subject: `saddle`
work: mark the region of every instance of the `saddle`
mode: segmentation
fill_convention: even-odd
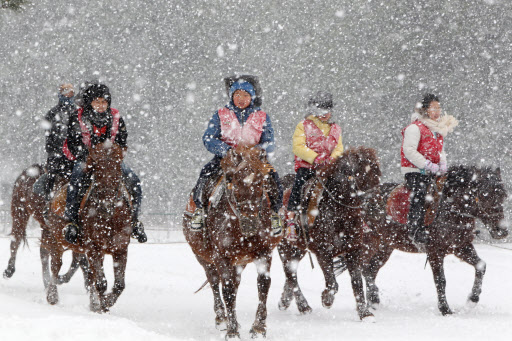
[[[411,191],[403,184],[402,184],[395,187],[390,193],[386,202],[386,214],[394,221],[403,224],[407,224],[410,205],[410,199]],[[446,180],[446,176],[441,177],[437,177],[435,182],[431,182],[427,190],[425,205],[426,212],[425,217],[425,226],[432,224],[436,216],[439,207],[442,191]]]

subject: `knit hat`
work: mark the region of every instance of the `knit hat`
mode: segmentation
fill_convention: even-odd
[[[253,101],[255,99],[256,95],[256,93],[253,85],[249,82],[243,79],[240,79],[232,84],[229,91],[229,96],[231,100],[235,91],[240,90],[241,90],[245,91],[251,95]]]

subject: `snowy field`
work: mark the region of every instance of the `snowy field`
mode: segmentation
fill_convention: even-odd
[[[76,274],[70,283],[59,287],[60,302],[56,307],[46,304],[41,275],[37,238],[29,238],[29,248],[19,249],[16,274],[10,280],[0,279],[0,340],[224,340],[224,332],[215,330],[212,294],[210,288],[194,294],[206,277],[186,243],[130,245],[125,291],[109,314],[90,313],[88,296],[84,290],[81,272]],[[424,269],[425,255],[415,255],[395,252],[381,272],[377,282],[381,290],[381,308],[375,312],[376,323],[360,323],[356,313],[355,304],[347,273],[338,278],[340,289],[331,310],[321,307],[320,296],[323,286],[322,274],[317,265],[314,270],[307,259],[300,264],[299,279],[305,295],[313,309],[313,313],[306,316],[299,315],[294,302],[288,311],[279,311],[277,305],[284,282],[281,263],[276,252],[272,269],[272,283],[268,303],[268,340],[491,340],[509,340],[512,333],[512,251],[479,244],[476,249],[488,265],[480,303],[475,309],[465,309],[465,302],[473,282],[473,269],[452,256],[446,258],[447,294],[454,316],[442,317],[437,309],[435,288],[429,266]],[[250,339],[249,330],[254,319],[257,304],[256,273],[254,266],[250,265],[243,274],[237,304],[242,339]],[[0,239],[0,265],[3,272],[9,255],[9,239],[4,237]],[[110,285],[112,281],[111,259],[107,257],[106,269]],[[66,254],[66,269],[71,255]],[[499,246],[512,248],[511,244]]]

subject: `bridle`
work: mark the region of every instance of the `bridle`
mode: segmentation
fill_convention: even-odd
[[[322,179],[322,178],[317,176],[317,178],[324,190],[333,201],[338,204],[345,207],[349,208],[356,209],[364,207],[364,203],[360,205],[356,206],[348,205],[340,201],[327,187]],[[351,173],[347,178],[350,184],[350,187],[354,189],[359,193],[363,193],[365,192],[361,191],[357,183],[356,177],[354,175],[355,172],[353,164],[349,154],[348,160],[350,172]]]

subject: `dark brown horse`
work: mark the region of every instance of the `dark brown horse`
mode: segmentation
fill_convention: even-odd
[[[324,275],[326,287],[322,294],[322,303],[324,307],[330,308],[334,301],[334,296],[338,290],[338,286],[333,269],[333,258],[339,255],[344,255],[350,272],[352,286],[360,320],[373,315],[368,311],[365,301],[361,269],[363,258],[368,254],[363,243],[363,222],[361,218],[364,192],[379,184],[381,172],[375,150],[362,147],[354,149],[349,149],[333,163],[317,173],[316,177],[304,186],[305,190],[302,200],[302,206],[307,207],[317,202],[318,207],[311,212],[309,208],[310,216],[302,219],[302,227],[308,221],[309,229],[302,228],[301,236],[295,244],[284,239],[278,247],[286,277],[286,281],[279,306],[281,310],[287,309],[294,297],[300,313],[309,313],[311,309],[301,291],[297,279],[297,264],[309,249],[315,255]],[[317,217],[311,222],[311,213]]]
[[[504,218],[503,203],[507,196],[501,179],[500,170],[483,169],[474,167],[458,166],[450,168],[441,196],[439,208],[432,224],[427,227],[431,240],[426,246],[427,259],[432,269],[438,297],[438,308],[443,315],[451,314],[452,312],[447,302],[445,292],[446,281],[443,266],[444,259],[447,255],[452,254],[475,268],[475,281],[468,299],[468,304],[473,305],[477,303],[481,292],[482,282],[486,267],[485,262],[479,258],[473,245],[475,230],[475,223],[477,219],[481,220],[488,229],[492,237],[498,239],[506,237],[508,233],[505,227],[501,225]],[[363,272],[366,282],[368,302],[376,309],[380,301],[378,291],[375,280],[379,270],[387,261],[394,249],[408,252],[419,253],[418,248],[408,239],[406,226],[390,220],[386,215],[386,202],[390,192],[395,188],[397,184],[383,184],[369,194],[364,219],[368,225],[371,232],[365,234],[365,241],[370,249],[378,252],[365,263]]]
[[[257,282],[259,302],[255,320],[250,331],[253,337],[266,334],[266,324],[267,312],[266,303],[271,281],[269,276],[273,250],[282,238],[282,233],[273,236],[271,225],[271,212],[268,193],[276,189],[270,179],[262,151],[257,148],[250,148],[239,153],[233,149],[221,160],[223,174],[210,199],[210,206],[207,212],[206,224],[202,232],[190,231],[190,216],[196,207],[190,198],[183,220],[184,234],[198,261],[203,266],[214,295],[214,308],[217,326],[227,322],[227,338],[239,337],[239,327],[235,311],[237,290],[241,279],[241,274],[246,265],[252,262],[256,264],[258,272]],[[219,286],[222,282],[222,299]]]
[[[67,249],[86,254],[89,265],[88,278],[90,286],[90,307],[92,311],[99,312],[108,311],[121,294],[125,287],[125,271],[127,260],[127,254],[131,230],[131,205],[128,194],[122,179],[121,163],[123,159],[123,151],[118,145],[105,142],[90,149],[85,171],[93,173],[93,180],[80,209],[79,220],[82,227],[76,245],[67,243],[64,238],[62,231],[68,221],[62,217],[66,187],[62,188],[52,204],[47,219],[48,223],[42,234],[41,246],[51,257],[51,275],[46,298],[51,305],[58,302],[57,284],[59,271],[62,265],[62,254]],[[105,294],[107,286],[103,269],[104,254],[110,254],[113,258],[115,281],[111,293]]]
[[[22,241],[26,245],[26,231],[28,222],[31,215],[39,223],[42,230],[44,230],[46,225],[44,218],[45,204],[44,198],[40,195],[35,193],[33,189],[35,183],[45,172],[44,167],[35,164],[24,170],[16,180],[14,185],[11,203],[11,210],[12,224],[10,250],[10,256],[7,267],[3,274],[4,278],[11,278],[15,271],[16,256]],[[77,253],[73,253],[73,258],[71,266],[66,274],[58,277],[57,284],[68,283],[80,265],[84,272],[84,277],[87,270],[87,261],[83,256]],[[48,258],[43,249],[41,255],[43,270],[43,277],[45,288],[49,285],[49,277],[45,275],[48,268]],[[66,179],[62,177],[58,177],[55,187],[57,189],[64,184]]]

